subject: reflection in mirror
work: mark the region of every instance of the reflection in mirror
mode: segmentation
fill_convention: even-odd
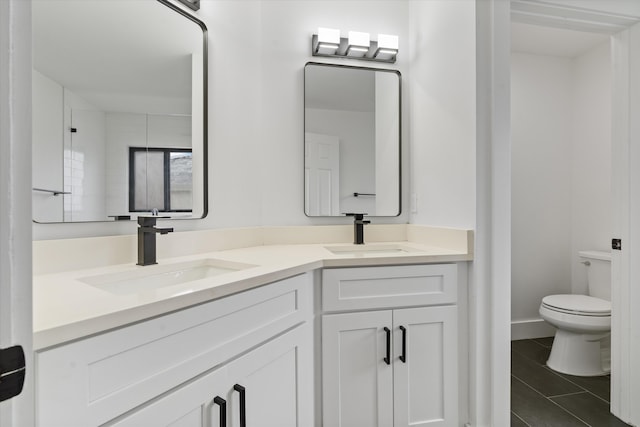
[[[365,213],[371,216],[396,216],[400,214],[400,72],[389,70],[310,63],[305,67],[305,214],[309,216],[339,216],[349,212]]]
[[[127,220],[157,210],[165,217],[184,218],[202,218],[207,212],[206,181],[206,28],[203,23],[166,0],[32,0],[33,75],[33,217],[35,222],[62,222]]]

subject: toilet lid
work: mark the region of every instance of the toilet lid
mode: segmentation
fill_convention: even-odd
[[[602,299],[584,295],[564,294],[558,295],[550,295],[543,298],[542,303],[549,308],[564,312],[586,315],[597,316],[611,316],[611,302]]]

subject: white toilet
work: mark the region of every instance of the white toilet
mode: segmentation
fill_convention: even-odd
[[[593,376],[604,375],[610,372],[611,291],[611,256],[610,252],[590,251],[581,251],[579,254],[581,261],[587,267],[588,289],[589,295],[550,295],[543,298],[539,313],[544,320],[557,328],[550,356],[547,362],[549,368],[562,373],[579,376]]]

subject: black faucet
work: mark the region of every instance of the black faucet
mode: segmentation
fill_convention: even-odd
[[[370,224],[370,220],[364,220],[364,215],[368,215],[365,213],[346,213],[345,216],[354,216],[354,244],[364,244],[364,225]]]
[[[138,260],[137,265],[145,266],[150,265],[157,264],[156,259],[156,233],[165,234],[175,231],[171,228],[156,228],[157,215],[153,217],[145,216],[138,216],[138,222],[139,226],[138,231]]]

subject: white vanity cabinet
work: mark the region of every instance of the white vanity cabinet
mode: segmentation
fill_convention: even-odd
[[[456,301],[458,284],[456,263],[412,266],[349,268],[324,270],[322,282],[322,402],[323,426],[328,427],[353,427],[458,426],[458,334]]]
[[[58,427],[123,426],[140,427],[173,426],[242,427],[241,412],[247,425],[288,427],[313,425],[313,346],[311,325],[312,307],[312,274],[305,274],[78,341],[36,353],[36,383],[37,425]],[[226,417],[220,419],[222,399],[226,402]]]
[[[307,379],[308,385],[299,383],[305,376],[296,360],[301,357],[308,360],[310,348],[308,344],[311,334],[309,324],[304,324],[261,346],[227,365],[205,374],[137,411],[127,415],[110,425],[114,427],[241,427],[245,426],[292,427],[307,425],[296,421],[312,418],[309,405],[305,406],[311,379]]]

